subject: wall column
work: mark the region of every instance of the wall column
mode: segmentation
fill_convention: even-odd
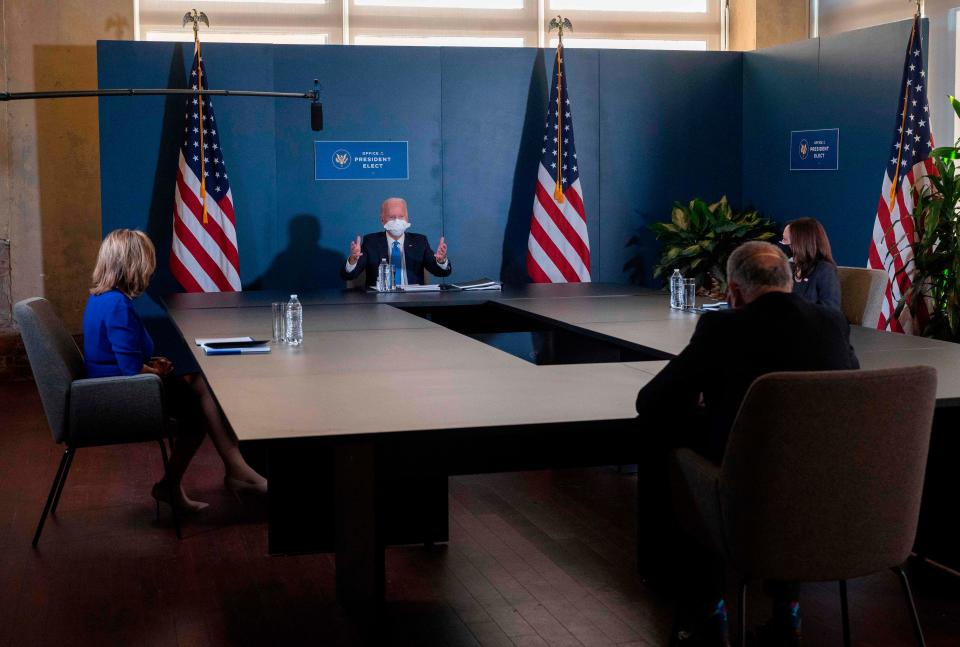
[[[750,51],[805,39],[809,37],[809,0],[730,0],[730,49],[737,51]]]
[[[0,257],[0,380],[22,372],[4,368],[23,365],[19,360],[11,361],[10,353],[18,353],[18,334],[10,323],[11,303],[30,296],[48,297],[73,333],[78,333],[91,271],[100,239],[99,138],[97,100],[92,98],[45,101],[19,101],[0,104],[0,247],[4,258],[9,250],[9,265]],[[133,33],[133,3],[128,0],[0,0],[0,68],[7,91],[58,90],[97,87],[96,41],[103,39],[130,39]]]

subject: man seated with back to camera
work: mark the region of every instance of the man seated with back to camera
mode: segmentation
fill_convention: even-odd
[[[856,369],[860,366],[849,341],[849,324],[838,310],[811,303],[792,292],[794,280],[786,255],[772,244],[748,241],[733,252],[727,262],[729,310],[703,314],[687,347],[638,393],[636,405],[644,429],[639,470],[642,515],[648,516],[648,524],[642,520],[637,539],[641,546],[642,572],[666,583],[679,576],[680,611],[673,638],[697,636],[690,644],[728,645],[723,592],[723,564],[680,533],[672,512],[669,485],[669,461],[672,448],[689,447],[719,464],[723,456],[727,438],[745,394],[755,379],[770,372]],[[800,635],[799,592],[796,583],[768,583],[767,590],[773,598],[773,619],[762,629],[771,644],[798,644]],[[668,570],[681,565],[683,573],[658,571],[649,565],[666,563]]]
[[[436,252],[432,251],[426,236],[406,231],[410,227],[407,204],[403,198],[387,198],[381,205],[380,221],[385,231],[368,234],[351,242],[349,255],[345,266],[341,271],[341,276],[345,281],[352,280],[365,272],[365,287],[376,286],[379,265],[382,259],[386,259],[395,275],[399,277],[396,281],[397,286],[422,284],[424,269],[439,277],[450,276],[452,269],[447,253],[447,246],[442,235]]]

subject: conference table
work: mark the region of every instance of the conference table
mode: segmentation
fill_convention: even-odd
[[[274,344],[269,354],[207,357],[193,341],[198,338],[248,336],[269,339],[272,323],[271,302],[286,300],[288,295],[272,292],[173,295],[165,300],[168,314],[193,353],[240,443],[265,450],[269,483],[269,549],[272,554],[335,552],[338,600],[346,604],[378,603],[384,595],[385,546],[447,540],[447,477],[458,474],[635,463],[643,421],[636,417],[635,394],[690,340],[699,316],[696,312],[671,310],[665,294],[627,285],[571,284],[504,287],[503,291],[462,291],[379,293],[330,291],[302,294],[304,341],[300,347]],[[854,327],[850,337],[864,369],[925,364],[938,368],[937,402],[941,449],[954,450],[955,412],[960,410],[960,345]],[[924,502],[927,519],[938,519],[948,504],[942,483],[931,494],[935,463],[932,449]],[[922,522],[918,548],[928,527],[927,553],[949,562],[944,546],[953,545],[939,524]],[[953,475],[945,463],[937,472]]]

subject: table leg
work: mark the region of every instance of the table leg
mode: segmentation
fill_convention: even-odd
[[[343,442],[334,449],[335,459],[336,521],[335,540],[336,585],[338,599],[344,606],[362,606],[377,605],[383,602],[385,581],[385,552],[379,507],[380,497],[376,460],[376,445],[371,442]]]

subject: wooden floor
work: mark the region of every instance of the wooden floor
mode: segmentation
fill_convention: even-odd
[[[165,510],[157,524],[148,490],[160,473],[158,449],[149,445],[79,451],[58,514],[48,522],[39,550],[30,549],[30,539],[61,452],[52,442],[32,384],[0,384],[0,647],[26,645],[436,645],[541,646],[664,645],[672,616],[672,601],[641,584],[633,571],[635,479],[610,468],[461,477],[450,480],[451,541],[447,546],[392,549],[387,552],[387,607],[380,619],[345,616],[334,602],[334,570],[330,555],[274,558],[267,556],[263,502],[238,502],[223,491],[218,459],[207,442],[190,471],[186,484],[191,494],[211,503],[211,508],[188,522],[182,542],[175,539]],[[895,577],[880,573],[851,583],[853,635],[857,645],[912,645],[912,636]],[[960,580],[921,564],[910,569],[929,645],[960,645]],[[835,585],[804,585],[805,645],[840,645],[839,608]],[[751,622],[762,623],[766,605],[758,589],[751,597]]]

